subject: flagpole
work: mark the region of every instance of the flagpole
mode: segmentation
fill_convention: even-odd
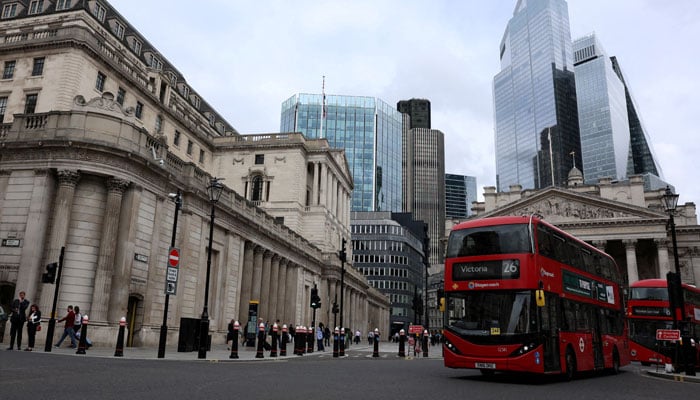
[[[324,132],[323,131],[323,127],[326,114],[326,106],[325,85],[325,76],[323,76],[322,89],[322,105],[321,114],[320,127],[319,138],[325,138]]]

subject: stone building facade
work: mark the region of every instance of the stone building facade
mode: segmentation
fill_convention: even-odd
[[[120,317],[127,317],[127,345],[156,345],[164,311],[166,262],[173,229],[175,206],[168,194],[180,191],[183,201],[175,238],[181,254],[176,295],[170,296],[169,343],[176,341],[181,318],[199,318],[204,306],[211,206],[206,189],[212,177],[224,178],[225,190],[215,207],[208,306],[214,343],[223,343],[227,323],[233,318],[246,322],[249,301],[260,301],[259,317],[294,324],[310,325],[309,290],[316,283],[326,306],[340,289],[340,263],[337,254],[342,237],[349,241],[349,205],[352,182],[343,153],[330,149],[325,140],[307,140],[300,134],[241,135],[190,87],[182,75],[105,1],[87,1],[59,10],[52,5],[33,15],[20,4],[14,15],[4,15],[0,32],[0,67],[5,68],[0,87],[3,120],[0,129],[0,239],[0,301],[3,305],[23,289],[48,318],[52,307],[54,285],[40,283],[45,265],[64,255],[57,311],[61,316],[67,304],[77,304],[90,318],[90,337],[99,344],[112,345]],[[388,326],[390,305],[386,297],[369,286],[362,274],[345,271],[345,319],[350,327]],[[332,317],[330,307],[318,309],[317,321],[327,323]]]
[[[675,270],[671,233],[668,227],[669,216],[662,206],[662,197],[664,190],[645,191],[643,176],[632,176],[629,180],[620,182],[607,178],[600,178],[597,185],[584,185],[580,171],[574,168],[570,174],[568,188],[551,187],[541,190],[524,190],[518,185],[512,185],[509,192],[496,192],[496,187],[485,187],[484,202],[473,203],[477,218],[506,215],[528,215],[534,213],[541,215],[549,222],[609,253],[615,260],[629,283],[642,279],[664,278],[667,272]],[[676,227],[679,262],[682,279],[685,283],[696,284],[700,281],[700,229],[698,225],[695,204],[689,202],[678,206],[674,216]]]

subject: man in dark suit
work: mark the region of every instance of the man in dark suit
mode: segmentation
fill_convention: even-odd
[[[30,303],[25,297],[25,292],[20,290],[19,297],[12,302],[11,307],[11,315],[10,320],[11,324],[10,337],[10,347],[6,350],[13,350],[16,337],[17,344],[17,349],[20,350],[22,338],[23,327],[26,320],[26,312],[30,304]]]

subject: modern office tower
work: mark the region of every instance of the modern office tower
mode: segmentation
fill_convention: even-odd
[[[630,133],[630,151],[627,170],[628,176],[635,174],[645,176],[645,189],[652,190],[665,187],[667,183],[663,181],[663,173],[660,166],[656,160],[650,141],[639,116],[636,104],[632,96],[616,57],[612,56],[611,60],[613,68],[625,87],[625,94]]]
[[[409,134],[405,139],[412,151],[413,157],[412,162],[407,163],[413,178],[411,183],[413,196],[411,210],[415,219],[424,221],[428,226],[428,235],[430,239],[430,263],[432,267],[442,263],[443,251],[441,241],[444,235],[445,217],[445,184],[444,135],[440,130],[420,128],[409,129]]]
[[[583,165],[578,167],[582,170],[586,184],[596,184],[600,178],[607,177],[618,180],[624,179],[627,175],[628,157],[630,153],[630,133],[624,84],[613,68],[612,62],[605,52],[595,35],[593,34],[575,40],[573,44],[577,99]]]
[[[366,277],[370,285],[388,296],[391,302],[390,331],[391,336],[400,329],[407,329],[410,323],[423,323],[422,315],[413,309],[413,298],[417,295],[421,296],[423,306],[425,299],[424,290],[426,282],[426,270],[423,259],[424,222],[416,219],[409,213],[371,212],[351,212],[352,262],[354,268]]]
[[[410,128],[422,128],[431,129],[431,112],[430,101],[426,99],[414,99],[407,100],[402,100],[397,103],[397,108],[399,112],[410,115]]]
[[[471,214],[471,203],[477,200],[476,177],[456,174],[445,174],[445,212],[446,218],[459,219],[467,219]]]
[[[563,0],[519,0],[504,34],[500,47],[501,70],[494,78],[495,131],[497,186],[499,191],[506,190],[512,185],[519,184],[525,189],[564,185],[569,172],[575,164],[581,167],[581,157],[572,52],[567,3]]]
[[[402,211],[402,114],[380,99],[369,97],[314,94],[296,94],[283,102],[281,109],[281,120],[280,131],[285,132],[301,132],[308,138],[326,138],[332,147],[345,149],[347,161],[353,177],[354,189],[352,195],[352,211]]]

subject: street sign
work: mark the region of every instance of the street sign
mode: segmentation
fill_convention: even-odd
[[[166,281],[166,291],[165,289],[166,294],[173,295],[177,294],[176,293],[176,284],[177,283],[173,282]]]
[[[168,266],[177,268],[179,265],[179,260],[180,256],[179,249],[174,247],[171,247],[168,254]]]
[[[409,334],[422,334],[424,329],[422,325],[410,325],[409,328]]]
[[[178,278],[178,269],[176,268],[171,267],[167,267],[167,271],[166,278],[167,281],[177,282]]]
[[[656,334],[656,340],[672,341],[676,341],[681,339],[680,330],[676,329],[657,329]]]

